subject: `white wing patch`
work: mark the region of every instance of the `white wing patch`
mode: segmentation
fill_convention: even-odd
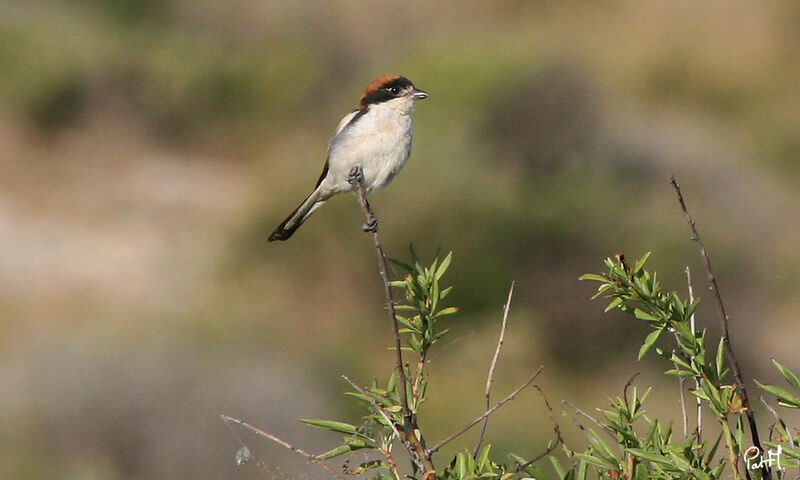
[[[348,114],[341,120],[336,129],[333,135],[338,135],[350,122],[359,112],[359,110],[354,110]]]

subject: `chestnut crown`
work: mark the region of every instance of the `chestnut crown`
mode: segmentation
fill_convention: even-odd
[[[390,74],[381,76],[370,83],[366,88],[359,102],[359,109],[368,105],[379,103],[402,97],[408,96],[415,100],[423,99],[428,97],[427,93],[416,88],[410,80],[402,76],[394,74]]]

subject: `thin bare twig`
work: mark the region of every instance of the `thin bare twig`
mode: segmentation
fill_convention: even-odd
[[[556,435],[556,439],[554,443],[539,455],[523,464],[517,466],[514,470],[515,473],[521,472],[529,466],[545,457],[555,450],[559,445],[563,443],[563,439],[561,435],[560,427],[554,416],[553,410],[543,390],[537,385],[533,385],[540,394],[547,408],[550,418],[554,425],[554,431]]]
[[[506,403],[515,398],[518,394],[532,383],[545,367],[541,365],[528,380],[506,397],[487,410],[481,415],[454,433],[450,435],[429,449],[427,453],[431,455],[448,443],[466,432],[487,417]]]
[[[435,475],[435,468],[429,454],[426,449],[424,439],[421,435],[417,437],[418,428],[416,418],[409,408],[407,388],[408,379],[405,373],[405,367],[402,355],[402,347],[401,340],[388,271],[387,259],[379,238],[377,219],[367,200],[366,191],[363,182],[363,172],[359,166],[349,173],[349,181],[352,187],[356,190],[361,208],[367,220],[363,230],[372,232],[375,247],[377,252],[379,269],[384,286],[390,320],[393,329],[396,359],[395,364],[398,373],[399,393],[402,408],[404,440],[410,444],[423,464],[423,478],[427,479]]]
[[[763,395],[761,395],[760,400],[767,409],[771,412],[775,419],[781,426],[785,430],[787,434],[790,445],[794,445],[793,437],[790,430],[774,408],[768,404]]]
[[[504,341],[507,324],[508,314],[514,290],[515,282],[512,282],[509,290],[508,297],[503,309],[503,317],[498,342],[489,369],[485,390],[485,408],[489,410],[490,404],[490,397],[491,389],[494,379],[496,366]],[[479,435],[475,446],[473,450],[473,457],[477,456],[484,437],[488,422],[488,416],[483,421]]]
[[[683,376],[678,377],[679,385],[679,398],[682,416],[683,435],[685,439],[689,436],[688,430],[688,414],[686,406],[685,389],[685,377]],[[681,348],[680,338],[676,330],[673,333],[678,348]],[[673,362],[673,366],[677,370],[681,369],[677,363]],[[692,319],[691,330],[693,336],[694,334],[694,323]],[[696,387],[698,381],[696,377],[695,378]],[[698,405],[701,399],[697,397]],[[688,275],[688,266],[686,269]]]
[[[629,379],[626,383],[623,389],[623,399],[625,402],[627,407],[627,394],[628,388],[632,385],[634,380],[640,375],[640,372],[637,372],[629,378]]]
[[[689,298],[690,304],[694,303],[694,295],[691,271],[690,267],[688,265],[685,267],[685,271],[687,280],[687,287]],[[690,317],[690,329],[692,334],[696,333],[696,325],[695,321],[696,315],[694,311]]]
[[[610,430],[593,417],[579,408],[575,405],[567,400],[562,400],[562,404],[568,405],[578,414],[588,419],[598,426],[600,429],[610,435],[612,439],[616,440],[616,437],[613,431]],[[583,428],[582,425],[578,424],[581,429]]]
[[[335,478],[342,480],[346,480],[346,478],[319,459],[314,455],[281,439],[270,433],[249,424],[241,420],[225,415],[221,415],[221,417],[226,424],[234,423],[244,427],[257,435],[264,437],[284,447],[301,455],[310,461],[316,464],[328,472]]]
[[[702,401],[700,397],[696,397],[696,413],[697,421],[696,428],[697,442],[702,443]],[[693,304],[695,299],[694,295],[692,279],[690,267],[686,266],[685,270],[687,279],[687,285],[690,304]],[[696,329],[695,317],[697,316],[693,313],[690,318],[690,328],[692,335],[695,335]],[[698,376],[694,376],[695,389],[700,390],[701,388],[700,383],[700,379]],[[681,377],[682,380],[685,377]]]
[[[688,211],[679,185],[674,176],[670,175],[670,182],[674,188],[682,211],[689,225],[692,235],[691,239],[698,244],[708,279],[710,289],[714,292],[717,310],[719,315],[723,342],[727,359],[731,365],[731,369],[739,391],[751,433],[753,445],[763,451],[761,444],[753,412],[749,401],[740,367],[731,345],[728,325],[729,320],[710,260],[710,255],[699,234],[694,219]],[[762,465],[762,479],[771,479],[771,468]],[[745,470],[747,477],[750,478],[749,471]]]
[[[585,432],[587,428],[582,425],[582,424],[578,422],[578,420],[567,412],[566,411],[562,411],[562,416],[566,416],[572,421],[576,428],[578,428],[581,432]],[[562,404],[568,404],[569,402],[563,399]],[[572,405],[573,407],[574,409],[574,405]]]
[[[682,420],[683,434],[684,438],[688,438],[688,414],[686,406],[685,391],[685,377],[681,376],[679,379],[679,398],[682,416]],[[676,362],[673,364],[677,370],[679,367]],[[678,341],[678,337],[676,332],[676,341]]]

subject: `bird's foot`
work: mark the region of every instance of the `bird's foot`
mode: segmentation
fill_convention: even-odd
[[[364,178],[363,171],[361,166],[357,165],[351,169],[348,173],[347,180],[349,184],[355,188],[357,188],[358,184],[364,184]]]
[[[370,232],[374,233],[378,231],[378,221],[376,217],[374,216],[370,216],[366,223],[363,224],[362,229],[365,232]]]

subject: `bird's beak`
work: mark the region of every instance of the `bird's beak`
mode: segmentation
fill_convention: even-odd
[[[415,100],[419,100],[427,98],[429,95],[428,93],[422,90],[418,89],[415,88],[412,94],[412,96]]]

